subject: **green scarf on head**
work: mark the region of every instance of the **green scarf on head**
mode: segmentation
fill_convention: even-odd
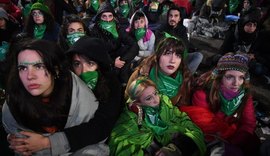
[[[111,34],[112,34],[112,35],[116,40],[119,36],[116,28],[116,24],[114,20],[108,22],[106,21],[100,20],[99,23],[100,27],[105,30]]]
[[[130,9],[128,4],[124,4],[120,6],[120,12],[123,17],[127,18],[129,14]]]
[[[82,37],[86,35],[85,34],[84,32],[74,32],[76,33],[69,34],[67,35],[67,39],[69,46],[73,45],[74,43]]]
[[[98,77],[98,72],[96,71],[90,71],[82,73],[79,77],[84,81],[91,90],[95,89],[97,83]]]
[[[143,106],[142,108],[145,114],[145,119],[146,125],[152,129],[154,133],[158,135],[162,135],[168,128],[167,124],[163,121],[160,118],[160,108],[158,107],[153,107]]]
[[[99,8],[100,4],[99,6],[99,0],[92,0],[90,6],[95,12],[97,12]]]
[[[237,97],[234,98],[230,100],[225,99],[221,92],[219,92],[219,96],[221,101],[221,111],[227,115],[228,116],[232,115],[235,111],[240,105],[245,94],[245,90],[242,90]]]
[[[144,28],[139,28],[134,30],[136,31],[133,33],[135,33],[135,37],[137,40],[138,41],[144,37],[146,33],[146,29]]]
[[[171,98],[177,95],[179,88],[182,84],[183,79],[182,74],[179,70],[177,73],[177,74],[175,78],[168,76],[159,70],[157,74],[155,68],[152,68],[149,75],[151,80],[154,81],[157,86],[159,92],[162,94],[166,95],[170,98]]]
[[[40,25],[35,25],[34,28],[34,38],[37,39],[42,39],[44,35],[46,29],[46,25],[44,24]]]

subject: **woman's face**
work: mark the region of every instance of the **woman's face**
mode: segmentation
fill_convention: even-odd
[[[54,86],[54,82],[51,75],[48,71],[40,55],[34,50],[31,50],[27,49],[22,51],[18,54],[18,67],[19,77],[25,88],[32,96],[39,96],[46,97],[50,95],[53,90]]]
[[[101,20],[109,22],[113,20],[114,16],[113,17],[113,13],[109,12],[104,12],[103,14],[102,12],[101,19]]]
[[[160,98],[157,91],[155,87],[151,86],[148,86],[142,93],[142,94],[139,99],[140,104],[146,106],[154,107],[158,106],[160,102]]]
[[[72,62],[73,69],[76,75],[81,75],[83,73],[90,71],[96,71],[98,67],[97,63],[93,61],[87,60],[83,57],[77,54],[76,53],[73,57]]]
[[[5,29],[6,27],[6,20],[4,18],[0,17],[0,29]]]
[[[167,50],[160,56],[159,61],[159,66],[162,72],[167,75],[169,76],[176,72],[180,65],[181,61],[181,56],[180,54],[176,54],[174,51],[170,50]]]
[[[35,23],[39,25],[44,23],[44,14],[39,10],[33,10],[31,14]]]
[[[247,22],[249,23],[246,23],[244,27],[244,31],[248,33],[252,33],[255,32],[256,28],[257,28],[257,24],[252,22]]]
[[[139,17],[141,18],[135,21],[134,22],[134,29],[143,28],[145,28],[145,18],[143,17]]]
[[[68,27],[68,33],[66,34],[71,34],[77,32],[81,32],[81,33],[85,32],[84,28],[82,24],[78,22],[72,22],[74,23],[70,23]]]
[[[232,91],[235,92],[239,91],[239,90],[243,84],[245,79],[245,73],[239,71],[233,70],[230,70],[226,71],[222,79],[222,82],[223,86]]]

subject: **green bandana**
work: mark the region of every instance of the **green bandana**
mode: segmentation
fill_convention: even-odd
[[[79,77],[84,81],[91,90],[95,89],[98,78],[98,72],[96,71],[90,71],[82,73]]]
[[[162,15],[167,15],[168,9],[169,11],[169,6],[165,5],[164,5],[162,9]]]
[[[74,32],[76,33],[68,34],[67,36],[67,40],[69,45],[71,46],[72,45],[78,40],[82,37],[86,35],[85,34],[84,32]]]
[[[239,0],[229,0],[229,12],[232,14],[235,10],[236,12],[236,8],[237,9],[239,4]]]
[[[112,35],[115,39],[119,37],[118,33],[116,29],[116,24],[114,20],[113,20],[109,22],[101,20],[99,23],[100,27],[105,30],[109,32],[111,35],[112,33]]]
[[[219,92],[219,96],[221,101],[221,108],[222,112],[226,114],[228,116],[232,115],[239,106],[242,101],[243,96],[244,98],[245,92],[246,91],[242,90],[237,97],[236,97],[231,100],[226,100],[222,94],[223,93]]]
[[[2,46],[0,46],[0,61],[2,61],[6,58],[6,54],[9,48],[9,43],[5,41],[2,41]]]
[[[44,24],[40,25],[35,25],[34,28],[34,38],[37,39],[42,39],[44,35],[44,33],[46,29],[46,25]]]
[[[114,9],[116,7],[115,3],[116,5],[116,0],[110,0],[110,4],[111,4]]]
[[[146,32],[146,29],[144,28],[137,28],[139,29],[135,29],[135,36],[137,40],[137,41],[141,39],[145,36]]]
[[[154,4],[150,7],[149,8],[151,12],[157,12],[158,11],[159,3],[160,2],[151,2]]]
[[[97,12],[99,8],[99,1],[97,0],[92,0],[90,6],[95,12]]]
[[[182,84],[182,73],[179,71],[176,76],[177,77],[173,78],[164,74],[164,73],[159,70],[158,71],[157,75],[156,72],[155,68],[152,68],[149,75],[151,80],[154,81],[157,86],[159,92],[162,94],[166,95],[170,98],[171,98],[177,95],[179,88]]]
[[[127,18],[129,14],[130,9],[128,5],[129,4],[124,4],[120,6],[120,12],[123,17]]]
[[[151,128],[154,132],[155,133],[159,135],[161,135],[168,129],[168,125],[163,121],[160,118],[160,108],[158,107],[152,107],[144,106],[142,107],[144,114],[145,112],[145,119],[144,119],[146,123],[147,126]]]

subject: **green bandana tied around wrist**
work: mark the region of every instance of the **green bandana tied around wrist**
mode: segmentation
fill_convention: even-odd
[[[42,39],[44,35],[46,29],[46,25],[42,24],[43,25],[35,25],[34,28],[34,38],[37,39]]]
[[[127,18],[129,14],[130,9],[128,5],[129,4],[124,4],[120,6],[120,12],[123,17]]]
[[[178,70],[176,77],[174,78],[171,77],[166,75],[162,72],[159,69],[157,75],[156,72],[155,68],[152,68],[149,75],[151,80],[154,81],[157,86],[159,92],[162,94],[166,95],[170,98],[171,98],[177,95],[179,88],[182,84],[182,78],[183,80],[182,73],[179,71]]]
[[[95,12],[97,12],[99,8],[100,4],[99,6],[99,1],[97,0],[92,0],[90,6]]]
[[[161,135],[165,132],[168,127],[166,123],[160,119],[160,107],[152,107],[144,106],[142,107],[144,114],[145,112],[145,119],[144,119],[146,123],[147,126],[151,128],[154,132],[155,133],[159,135]]]
[[[108,22],[106,21],[101,20],[99,23],[100,27],[105,30],[109,32],[111,35],[112,33],[112,35],[115,39],[119,37],[118,33],[116,29],[116,24],[114,20]]]
[[[89,71],[87,72],[82,73],[79,77],[86,83],[86,84],[91,90],[95,89],[97,83],[98,77],[98,72],[96,71]]]
[[[136,31],[133,33],[135,33],[135,37],[137,40],[138,41],[144,37],[146,33],[146,29],[144,28],[139,28],[134,30]]]
[[[230,100],[225,99],[221,92],[219,92],[219,96],[221,101],[221,111],[227,115],[228,116],[232,115],[235,111],[240,105],[245,94],[245,90],[242,90],[237,97],[234,98]]]
[[[73,45],[74,43],[82,37],[86,35],[85,34],[84,32],[74,32],[76,33],[69,34],[67,35],[67,39],[69,46]]]

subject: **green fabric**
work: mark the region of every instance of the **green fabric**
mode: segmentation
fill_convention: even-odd
[[[134,30],[136,31],[133,33],[135,33],[135,37],[137,40],[138,41],[144,37],[146,33],[146,29],[144,28],[139,28]]]
[[[235,111],[240,105],[245,94],[245,92],[246,91],[242,90],[237,97],[234,98],[230,100],[226,100],[222,94],[223,93],[219,92],[219,96],[221,101],[221,108],[222,112],[223,112],[228,116],[232,115]]]
[[[150,75],[149,76],[152,81],[154,81],[157,86],[159,92],[162,94],[169,96],[171,98],[177,95],[179,88],[182,84],[183,79],[182,74],[180,71],[178,71],[176,77],[174,78],[171,77],[166,75],[162,72],[159,69],[157,74],[156,72],[156,68],[152,68],[150,71]]]
[[[123,17],[127,18],[129,14],[130,9],[128,5],[129,4],[124,4],[120,6],[120,12]]]
[[[167,13],[170,7],[168,5],[164,5],[162,9],[162,15],[167,15]]]
[[[44,0],[39,0],[31,6],[31,12],[34,10],[41,10],[49,14],[50,14],[50,11],[47,5],[44,4]]]
[[[79,77],[86,83],[89,88],[93,90],[94,89],[95,89],[97,83],[98,77],[98,72],[96,71],[90,71],[82,73]]]
[[[96,12],[98,11],[100,5],[99,4],[99,0],[92,0],[90,6],[91,4],[91,8]]]
[[[165,134],[163,133],[167,130],[168,126],[166,123],[161,120],[159,115],[160,113],[160,108],[158,107],[151,107],[143,106],[142,108],[145,113],[145,121],[147,126],[150,127],[155,134],[160,135]]]
[[[111,34],[113,34],[111,35],[115,38],[118,38],[119,36],[116,28],[116,24],[114,20],[113,21],[109,21],[109,22],[101,20],[100,22],[99,20],[99,24],[101,28],[107,31]]]
[[[44,35],[46,29],[46,25],[44,24],[40,25],[35,25],[34,28],[34,38],[37,39],[42,39]]]
[[[67,39],[69,46],[73,45],[74,43],[82,37],[86,35],[85,34],[84,32],[74,32],[76,33],[69,34],[67,35]]]
[[[154,138],[162,145],[167,145],[172,138],[173,134],[177,133],[181,133],[188,136],[195,142],[199,149],[202,156],[204,154],[206,149],[204,141],[203,133],[190,119],[185,112],[180,112],[177,107],[173,106],[169,98],[165,95],[161,95],[160,104],[160,119],[166,124],[168,128],[160,135],[156,133],[146,124],[145,120],[143,120],[142,125],[138,126],[137,122],[138,118],[137,114],[133,113],[126,108],[125,107],[115,126],[113,130],[109,139],[110,155],[115,156],[144,156],[144,149],[148,148],[152,142]]]
[[[2,61],[6,58],[6,54],[9,48],[9,43],[5,41],[2,41],[2,45],[0,47],[0,61]]]
[[[116,0],[110,0],[110,3],[114,9],[116,6]]]
[[[237,9],[239,4],[239,0],[229,0],[229,11],[231,14],[237,10],[235,9]]]
[[[23,9],[23,17],[26,18],[29,16],[31,11],[30,12],[31,8],[32,4],[33,6],[32,2],[30,3],[25,5],[25,7]]]

